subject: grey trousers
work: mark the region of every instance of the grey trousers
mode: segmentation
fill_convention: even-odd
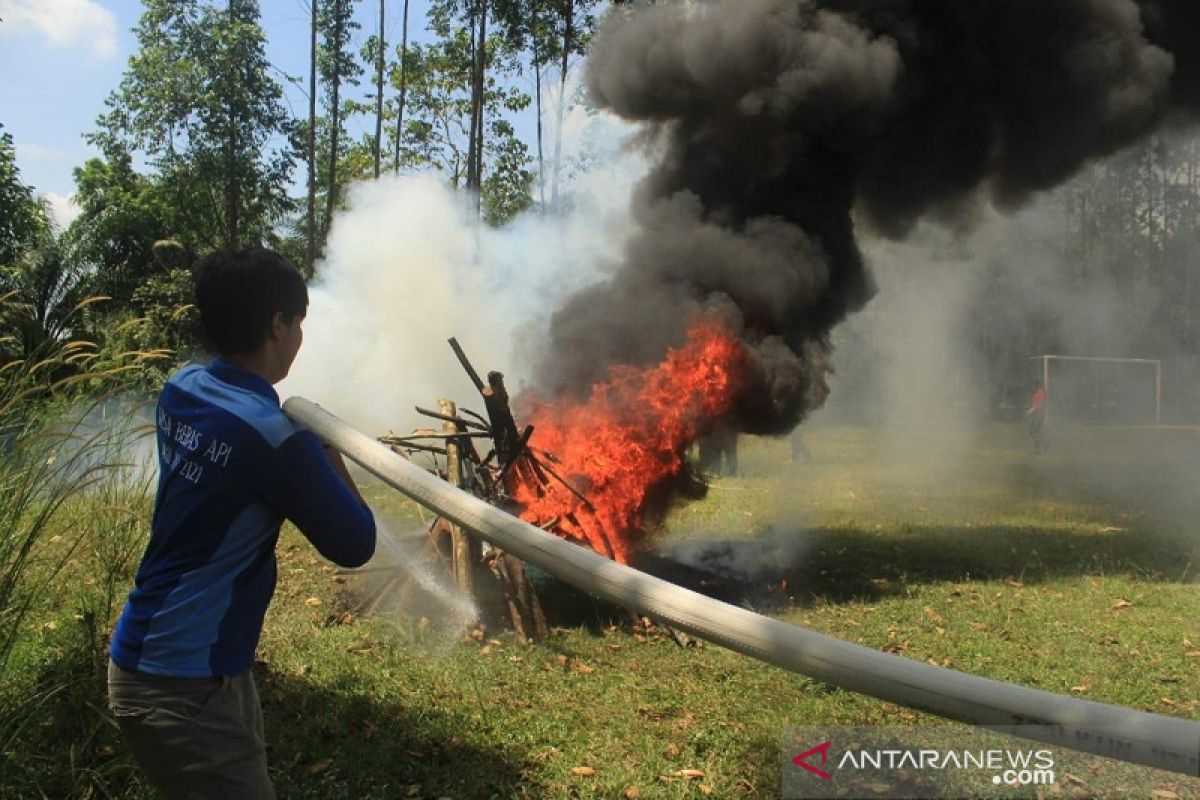
[[[276,797],[267,770],[261,707],[251,671],[233,677],[197,678],[172,678],[125,670],[110,661],[108,672],[109,706],[133,755],[157,790],[166,798],[242,800]]]

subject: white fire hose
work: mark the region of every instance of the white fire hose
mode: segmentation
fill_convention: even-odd
[[[967,723],[985,726],[1059,746],[1193,776],[1200,775],[1200,723],[1051,693],[936,667],[840,640],[724,603],[615,562],[530,525],[445,482],[354,429],[306,399],[293,396],[283,407],[292,419],[413,500],[475,533],[494,545],[550,573],[581,590],[730,649],[829,684]]]

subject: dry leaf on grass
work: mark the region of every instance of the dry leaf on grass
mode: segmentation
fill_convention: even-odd
[[[687,780],[691,780],[705,777],[705,771],[694,769],[683,769],[671,773],[673,777],[679,777]]]
[[[1163,800],[1179,800],[1180,795],[1173,791],[1165,789],[1155,789],[1152,793],[1153,797]]]
[[[1110,610],[1115,611],[1121,610],[1133,606],[1132,602],[1123,598],[1117,598],[1114,602]]]
[[[332,763],[332,759],[322,759],[309,767],[309,774],[316,775],[324,771],[330,767]]]
[[[945,621],[944,617],[931,607],[927,606],[923,608],[925,614],[936,623],[943,624]]]
[[[317,597],[311,597],[305,600],[305,604],[308,606],[313,607],[322,605],[322,600]]]
[[[594,776],[596,772],[595,768],[584,766],[579,767],[572,767],[570,771],[573,775],[581,777],[587,777]]]
[[[634,785],[626,788],[623,793],[624,800],[638,800],[641,796],[641,792],[638,786]]]
[[[1013,588],[1024,588],[1024,583],[1010,576],[1005,579],[1005,584]]]

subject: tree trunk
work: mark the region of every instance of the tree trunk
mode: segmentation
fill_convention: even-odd
[[[240,245],[240,183],[237,166],[238,143],[235,99],[231,89],[226,104],[227,120],[226,155],[226,186],[225,190],[226,210],[226,247],[233,249]],[[234,76],[243,59],[239,58],[235,44],[230,53],[229,75]],[[238,18],[235,0],[229,0],[227,10],[231,27],[237,26]]]
[[[487,66],[487,24],[488,4],[487,0],[481,0],[481,9],[479,27],[479,44],[476,54],[476,63],[475,85],[473,90],[476,121],[475,130],[476,140],[474,144],[475,154],[474,199],[476,217],[480,216],[484,150],[484,106],[485,74]]]
[[[478,0],[471,19],[473,52],[471,107],[471,120],[469,128],[469,142],[466,187],[475,193],[475,207],[477,215],[479,210],[478,195],[481,187],[482,163],[484,78],[486,66],[486,36],[487,0]],[[478,20],[478,29],[474,26]]]
[[[316,228],[316,164],[317,80],[318,4],[321,0],[311,0],[310,55],[310,71],[309,122],[307,134],[307,155],[308,175],[307,198],[306,233],[307,242],[306,251],[307,269],[310,276],[313,272],[316,256],[317,235]]]
[[[378,49],[376,63],[376,117],[374,151],[374,178],[379,179],[381,171],[381,163],[383,104],[384,64],[385,56],[385,0],[379,0]]]
[[[560,92],[558,101],[553,168],[552,196],[551,202],[556,208],[559,201],[559,193],[561,166],[562,132],[566,102],[565,91],[568,77],[569,61],[573,39],[573,0],[564,0],[564,36],[560,69]]]
[[[469,17],[470,34],[471,87],[470,119],[468,129],[468,140],[466,174],[466,186],[469,190],[473,186],[474,172],[477,117],[475,99],[475,78],[477,63],[478,44],[477,39],[476,16],[479,6],[476,0]]]
[[[397,116],[394,170],[398,175],[400,168],[400,158],[407,85],[407,34],[409,10],[409,0],[404,0],[402,24],[402,42],[400,52],[400,85]]]
[[[545,172],[543,138],[541,64],[539,56],[538,35],[536,17],[531,14],[530,29],[532,48],[532,62],[535,80],[535,102],[538,172],[539,196],[539,214],[544,209],[546,201],[545,190]]]
[[[330,142],[327,197],[323,230],[327,233],[330,229],[332,217],[337,201],[337,167],[340,127],[341,127],[340,102],[340,54],[343,19],[341,5],[344,0],[333,0],[335,19],[333,38],[337,51],[332,54],[333,62],[331,96]]]

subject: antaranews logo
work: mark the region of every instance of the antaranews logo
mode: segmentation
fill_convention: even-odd
[[[832,780],[831,774],[808,763],[808,759],[818,754],[820,755],[820,765],[824,766],[828,757],[828,752],[831,745],[831,741],[827,741],[819,745],[812,748],[792,758],[792,763],[812,773],[822,779],[827,780]]]
[[[998,748],[983,750],[896,747],[886,748],[872,748],[856,744],[843,752],[831,754],[832,740],[828,740],[791,758],[791,763],[821,780],[833,781],[832,773],[824,768],[828,762],[830,770],[873,773],[878,776],[894,774],[898,770],[930,771],[971,770],[991,771],[991,783],[1013,786],[1044,785],[1055,783],[1055,762],[1052,752],[1046,749],[1033,750]]]
[[[1011,731],[947,723],[926,725],[797,726],[784,729],[778,753],[780,796],[786,800],[862,796],[901,798],[922,797],[953,799],[967,797],[1024,796],[1038,791],[1057,794],[1078,789],[1093,797],[1117,800],[1149,794],[1149,786],[1183,797],[1200,797],[1200,780],[1188,779],[1182,784],[1179,776],[1073,749],[1057,743],[1062,731],[1048,726],[1013,726]],[[1099,729],[1096,733],[1123,742],[1120,730]]]

